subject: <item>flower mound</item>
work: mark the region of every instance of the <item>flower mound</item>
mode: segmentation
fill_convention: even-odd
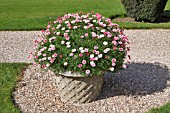
[[[127,36],[124,35],[122,30],[118,26],[117,24],[112,23],[110,19],[106,18],[99,14],[89,14],[78,13],[74,14],[66,14],[62,17],[58,17],[58,19],[51,23],[49,22],[46,30],[43,30],[43,35],[39,36],[35,41],[36,45],[35,44],[36,52],[31,53],[34,57],[36,62],[44,68],[48,67],[57,73],[70,72],[78,73],[82,75],[82,76],[87,75],[99,75],[106,71],[111,71],[113,72],[123,67],[125,67],[123,63],[128,49],[126,45],[128,42]]]

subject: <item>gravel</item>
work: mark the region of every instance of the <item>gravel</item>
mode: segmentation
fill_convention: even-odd
[[[158,29],[153,30],[125,30],[125,32],[129,37],[131,44],[131,53],[132,63],[128,64],[128,68],[110,76],[110,72],[105,74],[104,82],[102,90],[97,100],[91,103],[85,104],[78,106],[73,106],[68,103],[61,102],[58,94],[58,90],[55,81],[55,74],[49,70],[50,71],[43,71],[38,67],[34,67],[30,65],[24,72],[22,80],[18,83],[13,95],[16,105],[20,108],[23,113],[38,113],[42,112],[53,113],[104,113],[141,113],[145,112],[154,107],[160,106],[170,101],[170,50],[170,42],[169,38],[170,34],[170,30]],[[35,36],[41,32],[35,31],[28,31],[30,32],[22,31],[18,32],[4,31],[0,31],[0,37],[2,40],[0,43],[0,62],[34,62],[27,59],[28,53],[26,53],[34,49],[29,48],[34,45],[32,41]]]

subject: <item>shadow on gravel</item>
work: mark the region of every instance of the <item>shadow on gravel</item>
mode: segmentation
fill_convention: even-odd
[[[162,92],[167,86],[168,88],[167,81],[170,81],[170,74],[168,69],[167,66],[164,65],[159,63],[153,63],[155,64],[149,63],[132,63],[130,64],[129,64],[127,69],[120,71],[120,72],[113,75],[112,76],[109,72],[105,75],[103,87],[98,99],[99,100],[115,96],[122,95],[128,96],[133,95],[131,96],[144,95],[151,94],[155,92]]]

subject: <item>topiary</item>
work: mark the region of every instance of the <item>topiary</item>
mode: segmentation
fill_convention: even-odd
[[[159,17],[160,19],[161,14],[162,14],[166,4],[168,0],[121,0],[122,4],[123,4],[127,14],[130,17],[135,18],[135,20],[140,21],[155,22]]]

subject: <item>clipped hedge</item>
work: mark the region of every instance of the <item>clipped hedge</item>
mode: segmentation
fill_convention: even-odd
[[[154,22],[158,19],[159,19],[164,10],[166,4],[168,0],[121,0],[122,4],[123,4],[128,16],[134,18],[136,19],[134,20],[141,21]]]

